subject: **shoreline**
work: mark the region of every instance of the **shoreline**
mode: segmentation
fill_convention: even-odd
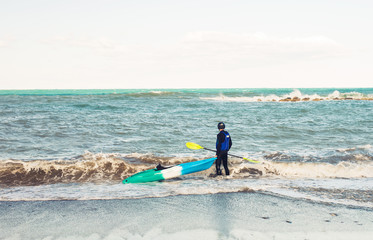
[[[305,238],[310,239],[349,239],[356,236],[360,239],[370,239],[373,227],[373,211],[365,209],[286,198],[254,192],[247,193],[226,193],[203,195],[170,196],[162,198],[131,199],[115,200],[67,200],[20,202],[0,202],[0,239],[146,239],[194,239],[203,237],[207,239],[297,239]]]

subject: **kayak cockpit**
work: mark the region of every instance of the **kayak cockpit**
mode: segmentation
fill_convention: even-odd
[[[174,166],[167,167],[163,166],[160,164],[158,164],[155,169],[156,169],[156,171],[167,169],[172,167]]]

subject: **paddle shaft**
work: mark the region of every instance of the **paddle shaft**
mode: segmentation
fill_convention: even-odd
[[[231,154],[228,153],[228,155],[232,156],[233,157],[242,158],[240,159],[245,159],[245,158]],[[217,151],[215,150],[203,147],[203,149],[215,152]]]
[[[186,145],[188,148],[196,150],[200,149],[204,149],[210,151],[215,152],[217,151],[212,149],[206,148],[205,148],[195,143],[189,142],[187,142]],[[250,159],[235,155],[231,154],[228,154],[228,155],[246,160],[253,163],[259,163],[259,161],[254,160]]]

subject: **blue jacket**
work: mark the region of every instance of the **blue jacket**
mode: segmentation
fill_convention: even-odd
[[[216,145],[216,155],[218,155],[219,156],[221,152],[228,152],[232,145],[232,141],[229,133],[228,132],[223,130],[222,132],[221,130],[217,136]]]

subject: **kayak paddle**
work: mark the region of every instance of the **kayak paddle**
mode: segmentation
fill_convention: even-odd
[[[201,146],[195,143],[189,142],[188,143],[187,141],[186,146],[189,148],[194,150],[203,149],[211,151],[216,152],[216,150],[214,150],[207,148]],[[261,163],[258,161],[254,160],[238,156],[231,154],[228,153],[228,155],[239,158],[246,160],[253,163]]]

